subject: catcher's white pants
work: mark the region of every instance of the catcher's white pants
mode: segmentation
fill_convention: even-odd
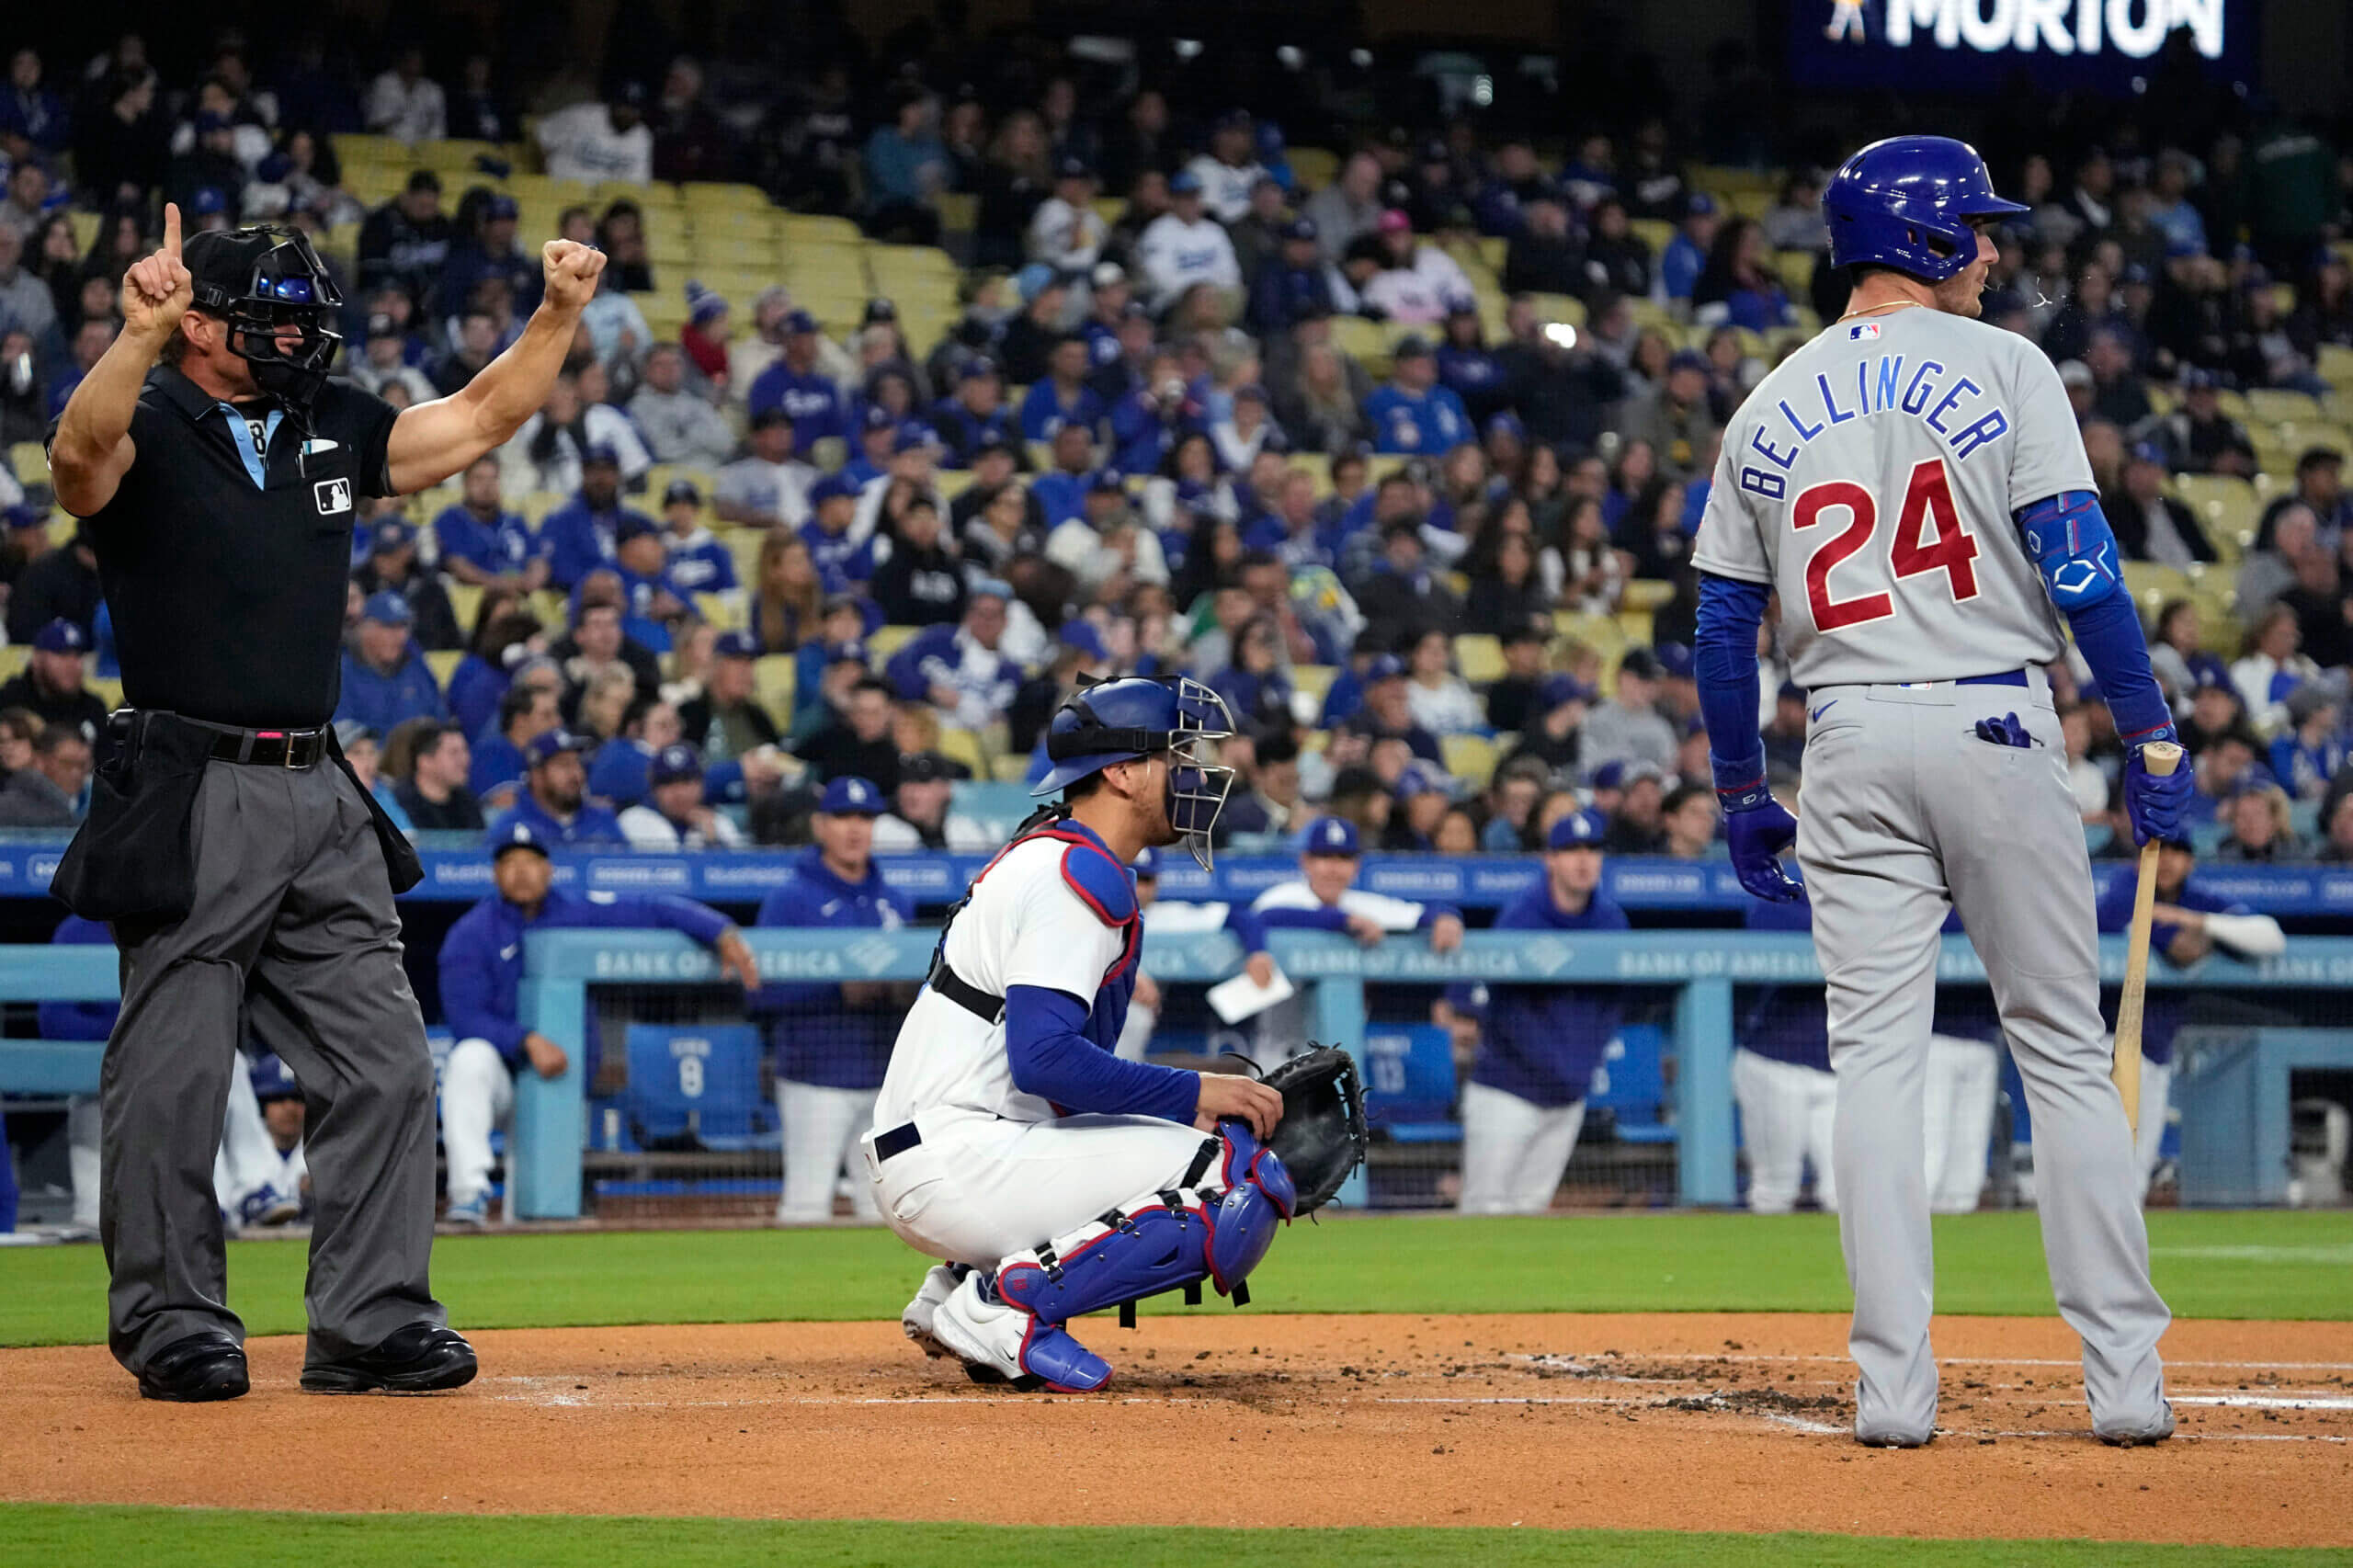
[[[934,1257],[991,1270],[1011,1254],[1037,1246],[1142,1195],[1179,1185],[1209,1134],[1188,1126],[1154,1118],[1086,1114],[1038,1123],[945,1108],[916,1118],[923,1142],[885,1161],[876,1160],[871,1131],[860,1141],[866,1170],[885,1223],[914,1248]]]
[[[491,1135],[494,1128],[506,1123],[513,1114],[514,1078],[495,1047],[484,1039],[473,1038],[454,1044],[444,1065],[441,1090],[442,1138],[448,1170],[447,1195],[451,1205],[476,1199],[484,1194],[493,1163]]]
[[[847,1160],[852,1173],[850,1187],[855,1218],[868,1223],[879,1218],[871,1182],[855,1153],[871,1122],[878,1091],[837,1088],[779,1079],[775,1088],[782,1135],[783,1175],[778,1221],[784,1223],[820,1223],[833,1218],[835,1186]]]
[[[1807,1164],[1813,1167],[1817,1202],[1824,1211],[1836,1211],[1836,1197],[1831,1157],[1831,1141],[1836,1102],[1836,1079],[1833,1074],[1738,1048],[1733,1056],[1732,1079],[1750,1169],[1749,1207],[1755,1213],[1789,1213],[1796,1204]]]
[[[221,1139],[213,1167],[217,1203],[233,1220],[244,1199],[266,1187],[276,1185],[286,1168],[264,1121],[244,1058],[240,1054],[231,1074]]]
[[[1472,1081],[1463,1086],[1460,1102],[1463,1130],[1463,1160],[1459,1208],[1464,1213],[1540,1214],[1548,1210],[1571,1159],[1585,1116],[1583,1099],[1565,1107],[1544,1107],[1489,1085]]]
[[[1968,1213],[1976,1210],[1988,1173],[1988,1152],[1999,1081],[1999,1051],[1994,1044],[1974,1040],[1931,1034],[1927,1062],[1925,1092],[1925,1171],[1931,1210],[1939,1213]]]

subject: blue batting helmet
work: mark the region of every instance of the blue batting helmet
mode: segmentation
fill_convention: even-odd
[[[1042,797],[1061,791],[1114,764],[1162,754],[1169,756],[1166,812],[1171,828],[1206,870],[1211,864],[1210,834],[1233,781],[1233,770],[1216,764],[1211,746],[1233,733],[1233,719],[1223,700],[1211,688],[1188,677],[1126,676],[1083,687],[1065,701],[1050,723],[1045,744],[1051,767],[1032,792]]]
[[[1970,219],[2022,214],[2029,209],[1997,197],[1982,157],[1968,143],[1943,137],[1904,136],[1878,141],[1853,154],[1833,176],[1822,198],[1833,266],[1880,265],[1933,282],[1959,276],[1975,258],[1975,241]]]

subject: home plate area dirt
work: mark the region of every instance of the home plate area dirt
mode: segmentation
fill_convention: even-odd
[[[2353,1544],[2353,1324],[2180,1322],[2165,1340],[2181,1435],[2155,1449],[2111,1450],[2090,1438],[2073,1338],[2056,1321],[1957,1317],[1937,1326],[1945,1392],[1938,1440],[1924,1450],[1887,1453],[1853,1445],[1843,1317],[1790,1314],[1385,1316],[1162,1315],[1129,1334],[1097,1319],[1079,1329],[1120,1370],[1097,1396],[1027,1395],[971,1385],[952,1365],[922,1360],[891,1322],[480,1332],[483,1379],[458,1395],[325,1399],[296,1392],[299,1340],[254,1341],[255,1393],[225,1406],[146,1404],[101,1347],[0,1353],[0,1494],[12,1499],[336,1510],[468,1511],[1245,1526],[1464,1524],[1986,1537],[2075,1537],[2268,1545]]]

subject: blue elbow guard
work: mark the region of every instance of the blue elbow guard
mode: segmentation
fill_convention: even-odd
[[[2017,517],[2028,552],[2043,577],[2054,605],[2066,614],[2100,603],[2124,590],[2115,538],[2094,494],[2075,490],[2022,507]]]

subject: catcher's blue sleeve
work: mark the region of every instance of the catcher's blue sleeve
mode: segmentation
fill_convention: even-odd
[[[1197,1112],[1199,1081],[1197,1074],[1148,1063],[1126,1062],[1097,1046],[1086,1033],[1090,1005],[1064,992],[1043,986],[1014,985],[1006,993],[1006,1040],[1011,1076],[1017,1090],[1044,1098],[1066,1112],[1146,1115],[1189,1125]]]

